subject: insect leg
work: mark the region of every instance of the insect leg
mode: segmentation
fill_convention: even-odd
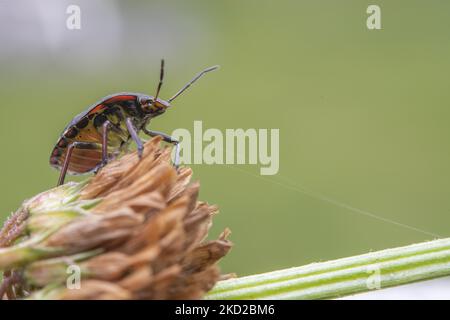
[[[61,171],[57,186],[64,184],[65,178],[70,162],[71,157],[73,152],[73,149],[80,146],[90,146],[92,145],[88,143],[78,142],[73,142],[68,146],[66,155]]]
[[[131,118],[126,118],[126,124],[128,131],[135,142],[136,143],[139,157],[140,159],[142,156],[144,147],[142,142],[133,123]]]
[[[142,129],[144,133],[152,137],[157,136],[161,136],[165,142],[172,143],[175,147],[175,154],[174,167],[178,170],[180,158],[179,151],[180,153],[179,145],[179,141],[168,135],[162,132],[157,131],[149,130],[144,127],[143,129]]]
[[[108,134],[111,126],[111,122],[108,120],[106,120],[103,125],[102,142],[102,166],[106,165],[108,161]]]
[[[108,152],[108,134],[111,128],[116,129],[109,120],[107,120],[103,123],[102,128],[102,162],[98,165],[97,166],[94,171],[94,174],[97,174],[100,169],[107,165],[108,161],[109,161]]]

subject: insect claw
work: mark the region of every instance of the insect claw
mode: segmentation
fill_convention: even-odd
[[[99,163],[93,172],[95,173],[93,174],[96,174],[104,167],[108,164],[108,161],[103,161]]]
[[[144,148],[142,147],[138,147],[137,152],[138,150],[138,155],[139,159],[142,159],[143,155]]]

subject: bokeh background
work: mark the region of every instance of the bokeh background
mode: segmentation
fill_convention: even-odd
[[[61,131],[74,116],[105,95],[122,91],[154,93],[157,82],[160,58],[166,58],[166,78],[161,97],[169,97],[197,72],[210,65],[221,64],[220,71],[210,74],[174,103],[174,108],[152,123],[154,129],[171,133],[176,128],[192,129],[194,120],[202,120],[205,128],[280,128],[280,170],[277,175],[260,177],[258,165],[194,165],[195,177],[201,181],[201,199],[221,206],[212,231],[214,238],[226,227],[231,228],[235,248],[221,264],[223,271],[245,275],[347,256],[450,235],[450,89],[450,2],[438,1],[275,1],[258,0],[198,1],[122,1],[34,0],[12,1],[0,0],[0,134],[1,140],[0,221],[30,196],[54,186],[59,174],[48,165],[49,155]],[[369,4],[378,4],[382,11],[382,31],[366,29],[366,9]],[[81,30],[67,30],[66,9],[70,3],[81,6]]]

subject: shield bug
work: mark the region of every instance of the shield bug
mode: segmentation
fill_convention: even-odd
[[[150,120],[162,114],[170,107],[172,102],[203,75],[218,68],[218,66],[210,67],[199,73],[168,100],[163,100],[158,97],[163,83],[164,75],[164,60],[161,61],[160,77],[155,96],[139,93],[122,92],[105,97],[74,118],[64,130],[51,153],[50,164],[61,171],[58,182],[58,186],[64,183],[66,174],[78,175],[96,172],[110,160],[125,150],[132,141],[136,142],[139,158],[143,152],[143,144],[139,136],[140,131],[151,137],[159,135],[164,141],[175,145],[175,154],[174,165],[177,169],[179,162],[179,145],[177,140],[164,133],[147,129]]]

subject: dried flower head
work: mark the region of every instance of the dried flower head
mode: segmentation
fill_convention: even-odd
[[[191,168],[182,168],[177,172],[170,163],[170,149],[160,147],[161,139],[157,137],[146,143],[143,158],[139,159],[136,153],[127,154],[118,160],[111,162],[89,181],[81,183],[70,183],[43,193],[27,201],[5,224],[0,235],[0,269],[4,271],[3,282],[0,286],[0,298],[89,299],[199,299],[221,278],[216,262],[230,251],[231,243],[226,239],[230,231],[226,230],[214,241],[204,241],[218,207],[198,201],[199,184],[190,182],[192,175]]]

